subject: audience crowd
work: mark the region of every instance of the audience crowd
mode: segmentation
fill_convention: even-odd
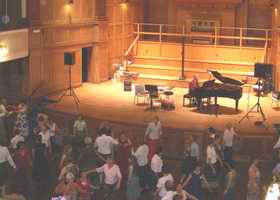
[[[180,156],[181,168],[181,178],[174,175],[174,167],[167,160],[162,142],[163,129],[159,117],[155,116],[147,126],[143,138],[132,140],[125,130],[119,133],[114,133],[108,122],[100,124],[97,138],[91,135],[86,120],[79,116],[73,125],[71,133],[63,133],[63,129],[50,119],[48,115],[31,109],[27,105],[9,106],[4,98],[0,103],[0,187],[2,199],[25,200],[33,199],[34,190],[39,194],[49,188],[47,199],[56,200],[92,200],[96,199],[137,200],[143,199],[160,200],[215,200],[219,199],[230,200],[236,200],[236,186],[239,176],[234,159],[234,150],[238,140],[238,135],[232,125],[228,124],[222,134],[218,133],[214,128],[210,127],[207,132],[208,144],[206,148],[202,147],[195,135],[185,134],[184,149]],[[263,188],[261,184],[261,172],[259,168],[260,161],[257,159],[252,162],[248,170],[248,179],[247,200],[260,200]],[[280,174],[279,152],[280,142],[275,145],[275,167],[272,174],[277,178]]]

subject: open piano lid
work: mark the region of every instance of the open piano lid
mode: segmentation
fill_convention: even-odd
[[[208,70],[208,72],[209,72],[217,79],[223,83],[228,84],[236,85],[238,86],[242,86],[243,84],[243,83],[237,80],[227,77],[225,77],[217,71],[213,70]]]

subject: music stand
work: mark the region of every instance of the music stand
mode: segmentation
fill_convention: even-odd
[[[145,110],[154,111],[155,111],[155,109],[153,105],[153,99],[158,98],[158,87],[155,85],[145,85],[145,90],[148,91],[150,100],[150,107]]]
[[[255,108],[257,108],[257,112],[260,112],[262,116],[264,122],[266,119],[266,118],[260,103],[261,89],[260,91],[261,86],[260,83],[261,85],[260,80],[262,78],[259,78],[258,80],[258,84],[257,99],[257,103],[246,113],[247,114],[243,116],[239,122],[240,124],[245,118],[249,119],[249,114],[254,111]]]
[[[65,88],[65,90],[58,100],[58,104],[63,98],[63,97],[68,96],[74,97],[73,98],[78,110],[79,110],[79,107],[80,101],[74,90],[72,86],[72,72],[71,74],[72,69],[72,65],[68,65],[69,86],[66,90]]]

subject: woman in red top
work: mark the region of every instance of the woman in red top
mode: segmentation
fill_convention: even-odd
[[[26,147],[24,142],[19,142],[17,146],[19,146],[14,154],[14,160],[16,164],[17,168],[16,172],[15,173],[15,186],[20,193],[27,197],[29,197],[30,193],[29,186],[31,181],[32,161],[31,151]]]

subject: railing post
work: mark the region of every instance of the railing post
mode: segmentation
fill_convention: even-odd
[[[239,45],[240,49],[242,49],[243,39],[243,29],[242,28],[238,29],[240,30],[240,38]]]
[[[160,30],[160,34],[159,41],[161,44],[162,40],[162,24],[161,23],[159,28]]]
[[[140,34],[140,25],[141,24],[137,23],[137,34],[138,38]]]
[[[215,25],[215,34],[214,43],[215,47],[216,47],[218,42],[217,39],[218,33],[218,29]]]

